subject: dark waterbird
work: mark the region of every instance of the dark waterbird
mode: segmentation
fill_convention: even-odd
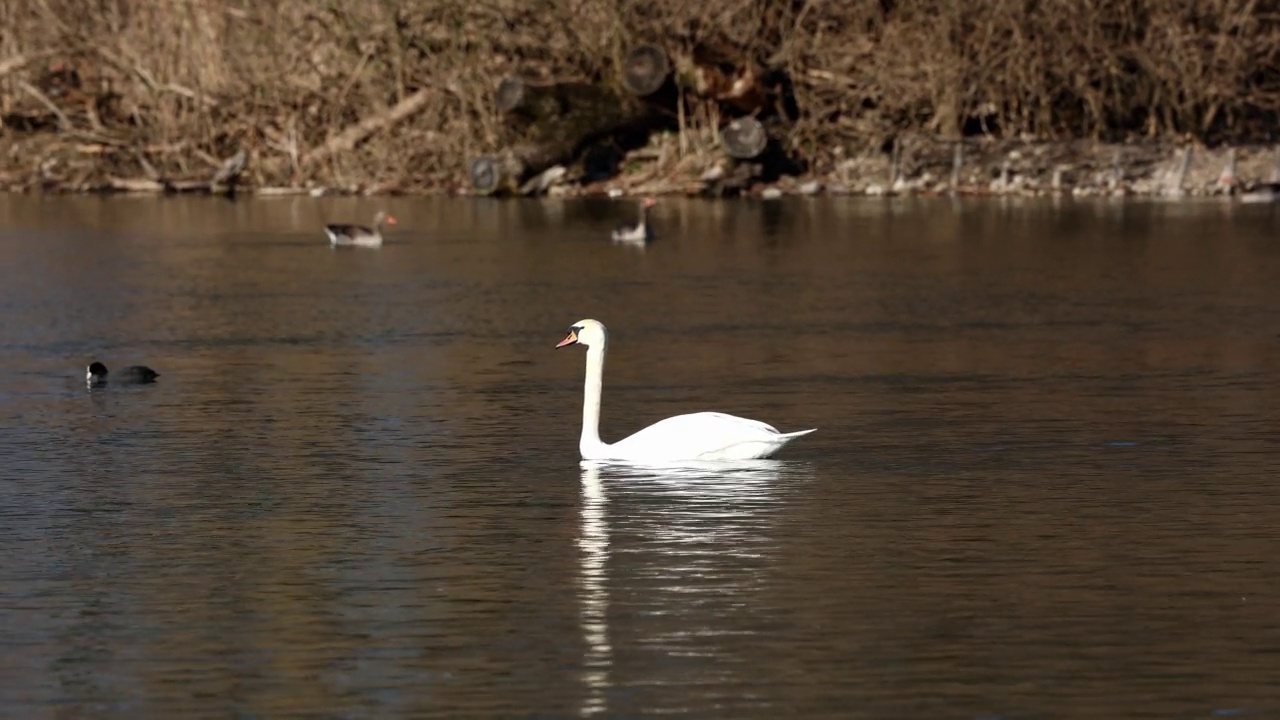
[[[112,381],[125,384],[132,384],[153,383],[160,374],[146,366],[134,365],[123,368],[111,376]],[[87,368],[86,381],[91,387],[107,384],[109,371],[103,363],[94,360]]]

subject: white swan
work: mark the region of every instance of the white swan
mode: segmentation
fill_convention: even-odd
[[[766,423],[717,412],[703,412],[681,415],[662,420],[616,443],[608,444],[599,439],[599,426],[603,368],[607,342],[607,329],[597,320],[585,319],[574,324],[557,348],[578,344],[587,346],[586,376],[584,390],[583,423],[579,447],[582,460],[609,460],[640,463],[665,463],[687,461],[753,460],[770,457],[793,439],[813,432],[817,428],[784,434]]]

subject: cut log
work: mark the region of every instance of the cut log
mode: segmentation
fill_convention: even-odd
[[[622,62],[622,82],[627,91],[638,97],[648,97],[660,90],[671,73],[671,63],[665,51],[657,45],[645,44],[630,50]]]
[[[731,121],[724,129],[721,134],[721,139],[727,154],[731,157],[738,160],[749,160],[759,157],[765,150],[768,144],[769,136],[763,125],[753,117],[743,117]]]
[[[495,104],[500,113],[509,113],[514,111],[524,104],[525,98],[525,83],[517,78],[505,77],[500,81],[495,94]]]
[[[473,188],[479,195],[495,195],[513,192],[519,187],[519,178],[524,167],[511,156],[482,155],[473,159],[469,166],[469,176]]]
[[[722,167],[719,172],[704,174],[702,179],[704,183],[700,195],[718,198],[739,196],[745,192],[762,176],[764,169],[760,163],[746,162],[731,162],[727,170]]]

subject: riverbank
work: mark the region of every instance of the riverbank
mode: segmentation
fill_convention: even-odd
[[[0,25],[0,189],[28,192],[475,194],[685,194],[722,196],[822,191],[844,193],[1212,193],[1280,180],[1267,156],[1280,128],[1280,74],[1268,69],[1280,50],[1280,18],[1258,5],[1173,6],[1153,0],[1129,0],[1082,5],[1064,0],[989,3],[971,7],[940,0],[851,3],[739,0],[704,7],[668,0],[619,5],[611,0],[532,6],[512,0],[448,0],[409,7],[387,2],[283,0],[270,4],[197,0],[175,4],[106,0],[98,10],[72,0],[12,0]],[[1231,147],[1236,148],[1235,182],[1219,182]]]
[[[953,141],[931,138],[906,139],[886,153],[847,154],[839,151],[799,173],[768,179],[750,175],[727,192],[723,181],[744,164],[711,151],[681,155],[674,134],[660,134],[646,146],[625,155],[618,175],[592,179],[564,166],[554,166],[528,184],[523,195],[556,197],[675,195],[713,197],[730,196],[839,195],[1104,196],[1236,196],[1255,200],[1280,190],[1280,147],[1260,144],[1211,148],[1163,143],[1123,144],[1080,141],[1050,143],[988,139]],[[53,139],[35,153],[37,158],[0,170],[0,191],[21,193],[158,194],[230,194],[268,196],[305,195],[476,195],[461,170],[452,177],[402,178],[392,181],[365,179],[337,185],[314,181],[292,185],[259,185],[250,175],[233,185],[219,184],[214,176],[230,167],[253,165],[250,153],[221,162],[207,158],[207,178],[122,177],[96,171],[103,149],[91,143],[69,144]],[[0,157],[21,159],[32,147],[0,141]]]

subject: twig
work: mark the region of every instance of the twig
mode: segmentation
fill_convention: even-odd
[[[813,0],[806,0],[794,17],[790,31],[778,50],[772,54],[766,63],[772,67],[778,67],[789,66],[793,60],[794,48],[797,42],[806,42],[804,38],[799,31],[805,17],[813,5]]]
[[[155,179],[139,178],[123,178],[108,176],[101,189],[117,192],[150,194],[155,193],[210,193],[213,189],[209,182],[198,180],[172,181],[162,178]]]
[[[345,102],[347,94],[358,79],[363,70],[375,54],[372,49],[363,54],[354,69],[352,70],[337,96],[336,105]]]
[[[236,153],[221,164],[218,170],[210,181],[211,186],[235,185],[247,164],[248,154],[244,148],[240,148]]]
[[[340,153],[352,150],[357,144],[379,131],[411,116],[425,107],[430,96],[427,90],[423,88],[396,105],[372,116],[359,121],[332,137],[323,145],[307,155],[302,164],[310,165]]]
[[[254,194],[267,197],[276,196],[290,196],[310,194],[311,190],[304,187],[281,187],[273,186],[271,187],[265,187],[257,188]]]
[[[35,53],[27,54],[18,54],[0,62],[0,78],[22,69],[32,62],[37,60],[56,55],[56,51],[48,50]]]
[[[144,68],[134,63],[129,62],[102,46],[94,46],[92,50],[117,69],[136,76],[154,93],[158,93],[160,88],[152,75]]]
[[[1183,194],[1185,187],[1185,182],[1191,161],[1192,153],[1192,149],[1190,143],[1183,148],[1181,164],[1175,176],[1172,191],[1178,194]]]
[[[40,90],[25,80],[18,80],[16,84],[22,89],[31,95],[55,115],[59,122],[61,129],[65,131],[72,129],[72,123],[65,113]]]
[[[147,159],[144,153],[135,151],[135,156],[143,170],[150,179],[158,180],[161,176],[157,170]]]
[[[888,184],[889,188],[893,188],[900,176],[900,162],[902,149],[900,139],[895,136],[891,151],[891,160]]]
[[[180,95],[208,107],[212,107],[219,104],[217,100],[175,83],[159,83],[150,72],[139,64],[131,62],[100,46],[94,46],[93,51],[120,71],[136,76],[153,94],[158,95],[165,92]]]
[[[167,83],[163,85],[154,86],[152,90],[159,91],[165,91],[183,96],[200,103],[208,108],[216,106],[219,101],[185,87],[174,83]]]
[[[82,130],[74,129],[70,132],[70,137],[81,142],[89,142],[98,143],[119,148],[126,148],[134,146],[135,142],[131,140],[114,137],[106,133],[102,133]]]
[[[953,194],[957,192],[959,188],[962,168],[964,163],[963,142],[956,142],[954,147],[950,186],[950,192]]]
[[[166,191],[166,185],[162,182],[150,179],[135,179],[108,177],[105,183],[106,189],[118,192],[137,193],[162,193]]]
[[[684,157],[688,154],[687,123],[685,107],[686,103],[682,91],[677,98],[677,117],[678,139],[678,148],[680,157]]]
[[[285,124],[287,128],[287,134],[268,125],[261,128],[265,143],[269,147],[286,155],[290,162],[291,175],[296,176],[300,169],[298,143],[295,119],[291,116]]]

